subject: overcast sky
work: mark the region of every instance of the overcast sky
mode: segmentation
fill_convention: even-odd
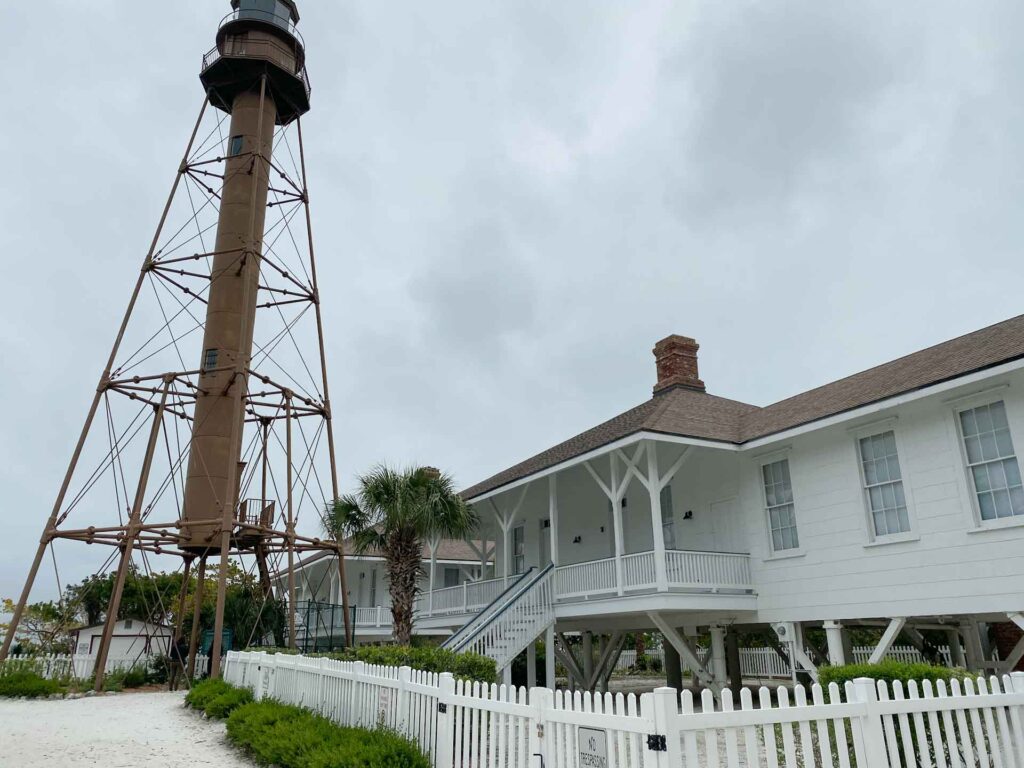
[[[464,487],[646,399],[654,382],[653,343],[671,332],[695,336],[701,344],[700,371],[711,393],[762,405],[1021,312],[1024,103],[1024,6],[1016,0],[901,2],[581,0],[480,3],[301,0],[315,108],[304,121],[343,484],[378,461],[431,463],[452,472]],[[227,1],[40,0],[0,5],[3,122],[0,248],[4,294],[0,310],[0,391],[5,417],[0,439],[0,596],[15,596],[47,515],[203,93],[196,75]]]

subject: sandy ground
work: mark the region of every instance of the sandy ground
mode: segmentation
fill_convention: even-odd
[[[217,766],[221,768],[252,768],[253,763],[241,757],[225,740],[223,724],[205,720],[182,707],[184,693],[140,693],[55,701],[0,701],[0,768],[69,768],[73,766],[101,766],[105,768],[191,768],[195,766]]]

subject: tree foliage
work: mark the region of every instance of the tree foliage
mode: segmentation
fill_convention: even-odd
[[[325,534],[334,539],[349,538],[357,554],[375,550],[383,556],[389,585],[396,639],[400,645],[409,645],[411,641],[413,607],[422,573],[422,549],[427,542],[444,538],[464,539],[474,533],[478,523],[476,513],[457,495],[452,477],[428,467],[397,470],[381,465],[359,478],[359,491],[336,500],[326,510],[324,521]]]
[[[76,628],[96,626],[104,622],[114,584],[115,574],[92,575],[78,584],[68,586],[59,602],[42,602],[27,605],[18,629],[19,653],[67,653],[71,651],[71,631]],[[229,566],[225,604],[225,627],[233,631],[236,644],[241,648],[282,632],[286,615],[284,605],[276,599],[265,600],[258,578],[231,562]],[[117,619],[134,619],[165,626],[177,626],[179,598],[183,577],[182,572],[145,575],[131,570],[126,579]],[[200,629],[214,629],[218,575],[218,566],[207,570],[200,610]],[[190,635],[198,580],[194,570],[190,576],[182,621],[184,636]],[[2,603],[2,613],[13,613],[14,603],[6,598]],[[0,623],[0,630],[6,631],[8,625]]]

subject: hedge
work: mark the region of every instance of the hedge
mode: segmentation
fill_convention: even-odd
[[[904,684],[911,680],[921,681],[926,680],[934,682],[941,680],[948,681],[955,679],[962,680],[974,677],[965,670],[932,665],[925,663],[911,663],[892,660],[884,660],[876,664],[849,664],[841,666],[824,666],[818,669],[819,682],[824,688],[834,681],[841,687],[848,681],[863,677],[884,681],[890,684],[896,680]]]
[[[310,657],[324,657],[345,661],[362,661],[366,663],[385,666],[408,666],[414,669],[437,673],[449,672],[456,678],[489,684],[497,682],[497,668],[494,660],[478,654],[466,652],[458,653],[435,646],[361,646],[339,652],[306,654]],[[259,647],[248,650],[274,654],[296,654],[295,650]]]
[[[195,684],[186,696],[186,704],[194,709],[203,711],[209,717],[219,719],[225,718],[235,709],[253,700],[252,693],[248,689],[235,687],[220,679],[208,679]]]
[[[288,768],[430,768],[430,763],[412,742],[389,732],[340,727],[325,718],[300,708],[269,700],[254,703],[249,690],[235,687],[221,680],[207,680],[196,684],[185,698],[191,708],[204,710],[210,718],[227,719],[227,736],[232,743],[248,752],[260,764]]]
[[[227,719],[227,736],[234,744],[247,750],[260,764],[277,766],[281,768],[430,768],[430,764],[413,743],[390,732],[338,727],[328,720],[305,710],[271,701],[245,704],[234,710]]]
[[[0,677],[0,697],[7,698],[38,698],[65,693],[65,688],[60,682],[44,678],[30,671],[16,671]]]
[[[497,681],[497,672],[496,663],[493,659],[474,653],[456,653],[450,650],[438,647],[382,646],[361,646],[335,654],[329,654],[333,658],[349,661],[362,661],[369,664],[392,666],[408,666],[414,669],[437,673],[449,672],[457,678],[490,684]]]

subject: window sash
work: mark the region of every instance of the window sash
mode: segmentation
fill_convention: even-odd
[[[910,532],[911,528],[904,487],[898,449],[894,430],[884,432],[861,438],[858,442],[858,448],[866,499],[874,536],[878,538]]]
[[[768,522],[769,539],[774,552],[781,552],[798,549],[800,545],[788,458],[762,466],[762,478]]]
[[[1024,484],[1013,444],[1004,402],[998,401],[993,403],[959,411],[958,416],[967,467],[981,520],[987,522],[1024,515]]]

